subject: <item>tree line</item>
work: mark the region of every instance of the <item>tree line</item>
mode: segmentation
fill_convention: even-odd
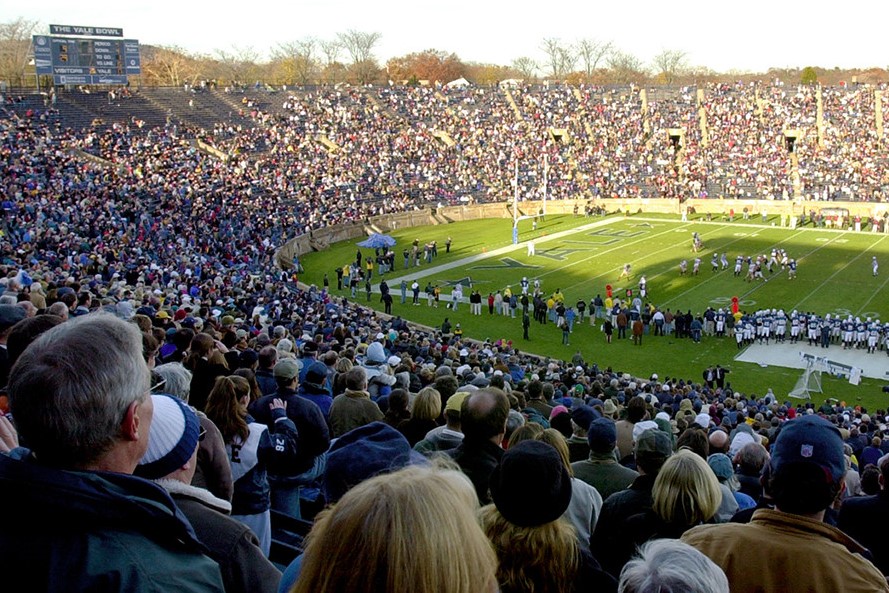
[[[887,71],[879,68],[859,71],[816,68],[770,70],[765,73],[720,73],[690,64],[685,51],[665,48],[648,62],[618,47],[611,41],[586,38],[569,41],[551,37],[540,40],[538,58],[519,56],[508,65],[463,62],[456,53],[431,49],[392,58],[381,64],[375,52],[382,37],[380,33],[349,29],[329,39],[307,37],[275,45],[265,59],[254,48],[234,46],[207,54],[194,53],[178,46],[158,46],[143,44],[141,48],[142,76],[134,77],[137,84],[149,86],[169,86],[196,85],[204,81],[212,81],[221,86],[262,84],[303,86],[318,84],[426,84],[443,83],[462,78],[479,85],[491,85],[506,79],[518,79],[529,84],[545,80],[573,84],[698,84],[723,81],[780,79],[787,83],[882,82],[888,80]],[[20,18],[0,24],[0,81],[13,87],[34,86],[35,80],[30,38],[38,31],[39,22]]]

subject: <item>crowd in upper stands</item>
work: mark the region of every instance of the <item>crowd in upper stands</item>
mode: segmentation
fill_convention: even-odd
[[[661,590],[677,578],[660,563],[683,570],[672,590],[756,590],[750,581],[804,590],[886,590],[887,549],[867,524],[886,512],[881,476],[889,474],[887,413],[838,402],[815,407],[737,391],[729,383],[676,377],[634,377],[582,360],[548,361],[520,352],[511,341],[477,342],[450,331],[422,329],[331,296],[325,289],[297,287],[291,272],[274,267],[276,250],[292,235],[377,214],[507,196],[517,154],[522,198],[539,198],[545,171],[549,197],[714,195],[785,198],[792,192],[781,128],[812,126],[814,95],[810,89],[728,86],[711,89],[706,99],[710,144],[702,146],[691,90],[672,101],[654,100],[642,115],[637,95],[600,89],[517,89],[511,102],[498,89],[319,89],[287,96],[279,113],[199,132],[179,126],[145,129],[124,124],[87,131],[63,130],[48,112],[0,118],[0,186],[3,214],[0,242],[0,379],[9,386],[0,423],[0,501],[12,514],[0,547],[11,566],[30,567],[10,577],[14,590],[118,590],[106,578],[114,573],[120,590],[275,591],[392,590],[514,591]],[[820,198],[880,199],[886,182],[885,153],[867,122],[871,90],[824,89],[828,151],[818,152],[810,135],[797,141],[804,190]],[[317,520],[300,557],[281,562],[283,545],[271,521],[281,515],[296,521]],[[678,124],[687,127],[684,170],[673,169],[674,150],[662,131]],[[231,156],[222,161],[192,144],[197,135]],[[40,513],[54,527],[26,539]],[[754,575],[740,568],[757,543]],[[751,520],[749,530],[709,524]],[[568,129],[570,144],[553,137],[549,129]]]

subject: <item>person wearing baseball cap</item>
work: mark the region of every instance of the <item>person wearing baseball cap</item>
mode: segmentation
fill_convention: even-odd
[[[728,524],[699,526],[687,532],[681,539],[704,553],[724,570],[734,591],[770,591],[843,592],[889,591],[885,576],[863,555],[867,550],[846,534],[823,521],[826,510],[844,490],[845,465],[843,440],[838,428],[820,416],[806,415],[784,423],[778,434],[770,463],[769,489],[776,508],[756,510],[749,524]]]
[[[572,433],[566,440],[569,450],[569,458],[572,463],[589,459],[590,450],[587,437],[587,432],[592,422],[601,416],[598,410],[589,405],[584,404],[573,407],[570,411]]]
[[[298,434],[298,452],[285,473],[281,467],[269,472],[269,481],[272,491],[272,509],[282,512],[294,518],[301,518],[299,491],[302,485],[314,481],[320,474],[323,468],[324,456],[330,444],[330,433],[323,413],[317,404],[296,394],[299,382],[300,362],[293,358],[283,358],[279,360],[272,371],[278,388],[274,393],[263,396],[248,405],[248,411],[255,421],[264,424],[273,432],[276,419],[271,412],[270,405],[276,398],[286,402],[286,416],[295,424]]]
[[[415,450],[427,455],[431,455],[439,451],[454,449],[462,443],[464,437],[461,427],[461,409],[463,402],[469,395],[469,391],[459,391],[446,400],[444,413],[446,424],[431,430],[426,434],[424,439],[420,441],[414,446]]]
[[[618,463],[616,455],[616,432],[615,423],[611,418],[596,418],[590,425],[587,434],[587,440],[589,451],[588,459],[571,463],[575,477],[589,484],[597,489],[604,500],[614,493],[627,489],[639,475],[637,472]]]

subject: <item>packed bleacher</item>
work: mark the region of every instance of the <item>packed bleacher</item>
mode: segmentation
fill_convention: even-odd
[[[650,114],[641,114],[638,94],[605,89],[518,89],[510,94],[518,114],[501,89],[314,89],[249,99],[247,94],[183,90],[186,101],[154,127],[123,108],[102,110],[103,124],[79,130],[64,127],[59,102],[6,101],[0,124],[2,223],[0,282],[0,377],[7,387],[0,401],[0,505],[9,511],[0,545],[11,590],[368,591],[623,591],[886,590],[889,550],[872,525],[887,512],[882,484],[889,471],[888,415],[845,403],[797,404],[743,391],[721,377],[635,377],[582,359],[542,360],[506,340],[479,342],[447,328],[426,329],[295,283],[292,273],[275,267],[275,250],[294,235],[379,214],[446,204],[504,199],[519,154],[521,197],[539,198],[546,152],[550,196],[786,196],[791,193],[781,128],[812,126],[815,99],[807,88],[725,86],[709,89],[710,144],[701,147],[692,90],[651,98]],[[798,140],[802,185],[820,198],[883,196],[886,154],[866,125],[869,89],[824,91],[829,142],[839,149],[818,153],[810,136]],[[228,117],[202,129],[176,113],[206,107],[210,92]],[[687,125],[686,173],[671,168],[675,154],[664,129]],[[210,143],[229,158],[220,160],[193,141]],[[567,129],[571,143],[552,137],[549,129]]]

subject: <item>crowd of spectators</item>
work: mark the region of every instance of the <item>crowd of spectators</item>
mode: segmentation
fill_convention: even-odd
[[[82,133],[59,129],[49,118],[8,115],[0,120],[0,175],[3,216],[0,243],[0,375],[8,384],[0,425],[0,502],[13,512],[0,549],[18,573],[10,577],[14,590],[276,590],[380,590],[596,590],[654,591],[677,578],[659,563],[679,566],[713,591],[748,590],[737,551],[723,537],[762,543],[781,528],[785,554],[828,545],[838,564],[789,557],[773,565],[758,555],[764,583],[804,582],[807,590],[885,590],[886,544],[868,534],[867,521],[885,511],[881,475],[889,475],[887,414],[841,403],[798,404],[736,390],[728,383],[679,377],[635,377],[582,360],[540,360],[506,341],[476,342],[457,332],[424,329],[331,296],[324,288],[299,289],[292,274],[274,267],[275,250],[292,235],[389,211],[497,197],[517,153],[536,163],[521,170],[520,191],[533,198],[543,174],[535,155],[547,152],[552,195],[641,195],[643,175],[677,195],[709,155],[696,162],[692,132],[688,177],[660,172],[657,126],[694,118],[689,99],[643,117],[633,97],[594,89],[515,92],[522,121],[496,90],[392,89],[374,99],[398,117],[383,116],[362,90],[322,90],[287,97],[284,117],[264,117],[260,127],[218,126],[209,137],[233,158],[221,161],[196,149],[181,128],[137,130],[122,126]],[[704,156],[724,142],[739,151],[715,177],[777,193],[779,153],[767,138],[813,100],[806,89],[789,98],[777,87],[761,91],[772,112],[747,117],[752,89],[733,87],[714,92],[711,108],[719,117]],[[272,513],[317,522],[304,551],[283,573],[264,559],[272,553]],[[848,169],[825,157],[814,168],[829,187],[870,187],[880,158],[874,143],[865,163]],[[827,94],[830,119],[854,133],[867,102],[861,90]],[[545,136],[549,128],[568,128],[578,147]],[[358,563],[348,547],[355,531],[366,536]],[[750,530],[698,525],[752,520]],[[82,160],[72,148],[94,154],[112,165]],[[457,145],[449,149],[436,133],[444,130]],[[675,540],[662,546],[637,547],[652,539]],[[54,527],[34,535],[38,517]]]
[[[55,517],[87,504],[104,479],[116,485],[76,527],[62,523],[15,555],[23,565],[47,558],[73,582],[89,585],[124,559],[98,537],[122,530],[149,557],[190,561],[194,572],[166,571],[162,583],[194,590],[335,590],[345,581],[355,591],[356,567],[390,586],[448,569],[432,564],[414,567],[395,552],[413,541],[422,557],[439,557],[447,546],[464,546],[448,563],[469,563],[449,578],[488,582],[484,590],[524,591],[556,585],[568,590],[631,590],[626,583],[644,578],[635,549],[650,541],[668,539],[674,570],[695,570],[695,577],[750,591],[751,583],[780,581],[777,565],[798,572],[799,562],[762,563],[759,577],[737,569],[736,551],[724,542],[733,537],[765,544],[774,529],[782,533],[785,554],[795,554],[794,544],[832,547],[846,570],[818,560],[823,590],[885,590],[886,545],[872,536],[869,521],[885,512],[881,476],[889,472],[887,413],[838,402],[798,404],[736,391],[730,385],[677,377],[635,377],[582,361],[539,360],[503,343],[474,343],[415,328],[324,299],[324,292],[305,291],[297,299],[308,313],[296,323],[250,323],[225,315],[219,319],[162,307],[153,314],[145,308],[125,321],[116,307],[73,306],[0,304],[0,322],[12,366],[8,389],[10,415],[0,419],[0,474],[8,485],[0,498],[45,490],[24,511]],[[301,554],[281,573],[268,562],[271,511],[317,522]],[[116,412],[101,441],[81,440],[76,423],[98,422],[99,404],[127,407],[123,418]],[[189,524],[169,513],[180,504],[194,530],[186,547],[180,549],[146,523],[152,516],[177,534]],[[156,569],[139,564],[127,572],[135,589],[148,591]],[[17,519],[0,543],[6,555],[19,546],[27,524]],[[357,557],[335,549],[355,529],[367,536]],[[435,484],[451,493],[448,505],[418,494]],[[75,568],[69,546],[82,546],[95,561]],[[457,533],[443,527],[440,513],[448,509],[460,526]],[[37,573],[51,575],[41,590],[53,590],[60,577],[51,568]],[[88,357],[108,371],[99,377],[80,358]],[[98,401],[92,404],[69,396],[83,390]],[[121,384],[128,384],[126,402],[112,398]],[[679,542],[680,538],[710,557],[715,566]],[[153,412],[146,413],[145,395],[150,389]],[[193,563],[204,552],[216,563]],[[88,408],[72,416],[71,401]],[[117,508],[109,520],[94,514]]]

